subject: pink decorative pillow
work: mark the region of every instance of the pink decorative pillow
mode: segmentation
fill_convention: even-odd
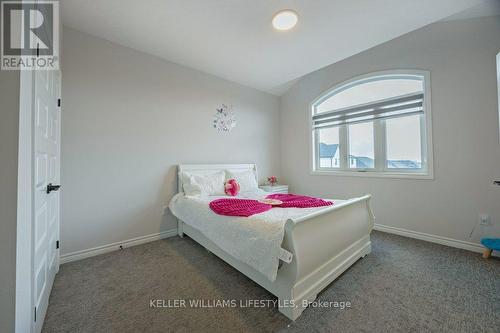
[[[240,190],[240,186],[235,179],[230,179],[225,182],[225,187],[224,185],[226,195],[231,196],[236,196]]]

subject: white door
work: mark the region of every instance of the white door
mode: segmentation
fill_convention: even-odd
[[[33,160],[34,169],[33,180],[33,238],[33,269],[32,273],[33,281],[33,298],[34,310],[33,314],[34,332],[40,332],[48,305],[48,300],[55,276],[59,268],[59,229],[60,207],[60,195],[57,187],[60,183],[60,109],[58,100],[60,96],[60,72],[52,70],[35,70],[34,89]]]

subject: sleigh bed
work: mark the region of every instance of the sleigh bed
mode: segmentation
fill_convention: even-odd
[[[200,223],[215,223],[224,216],[211,216],[212,220],[203,219],[189,214],[181,214],[174,200],[170,203],[170,210],[178,219],[178,233],[179,237],[188,236],[267,290],[278,298],[279,311],[292,320],[297,319],[311,301],[316,299],[317,294],[360,258],[371,252],[370,234],[373,226],[373,217],[370,207],[370,194],[361,197],[344,200],[335,200],[333,205],[313,210],[304,210],[302,214],[287,218],[283,225],[284,232],[281,244],[282,251],[274,281],[260,271],[225,251],[214,237],[210,237],[210,233],[200,231]],[[201,175],[214,173],[223,170],[235,172],[252,170],[257,178],[257,170],[255,164],[205,165],[191,165],[186,164],[178,166],[178,176],[179,200],[183,200],[183,173],[188,173]]]

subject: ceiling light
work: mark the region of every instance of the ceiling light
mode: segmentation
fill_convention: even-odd
[[[296,12],[286,9],[288,10],[282,10],[275,14],[272,20],[272,24],[275,29],[283,31],[288,30],[292,28],[297,24],[298,20],[298,16]]]

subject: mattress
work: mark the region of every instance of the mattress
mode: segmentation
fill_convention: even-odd
[[[261,273],[271,281],[276,279],[279,263],[279,258],[284,235],[284,226],[287,220],[301,217],[310,213],[327,209],[332,206],[309,208],[273,208],[268,211],[248,217],[237,217],[217,215],[210,209],[209,204],[212,200],[223,198],[261,199],[270,194],[261,190],[243,193],[235,197],[217,196],[187,196],[182,193],[175,195],[170,202],[169,207],[173,215],[197,230],[223,250],[235,258],[245,263]],[[343,200],[336,200],[324,199],[332,201],[337,204]]]

